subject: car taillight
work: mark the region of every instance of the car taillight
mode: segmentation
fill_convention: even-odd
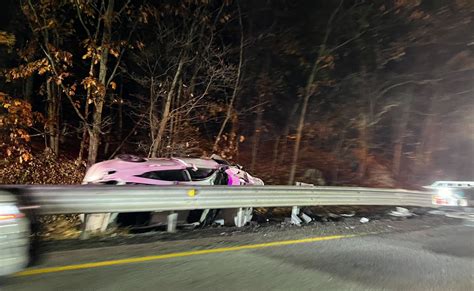
[[[0,221],[2,221],[16,219],[25,217],[25,215],[14,205],[0,205]]]
[[[433,197],[432,203],[436,205],[447,205],[449,204],[448,200],[444,198],[437,195]]]
[[[436,204],[441,205],[447,205],[448,203],[449,202],[445,199],[436,199]]]
[[[15,214],[0,214],[0,221],[7,220],[22,218],[26,217],[25,216],[25,215],[21,213],[17,213]]]

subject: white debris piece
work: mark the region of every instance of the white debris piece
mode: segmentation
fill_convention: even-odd
[[[360,220],[361,223],[365,223],[369,222],[369,219],[365,217],[362,217]]]
[[[389,215],[396,217],[410,217],[414,215],[414,214],[409,211],[408,209],[401,207],[396,207],[396,210],[389,213]]]
[[[291,224],[299,226],[301,225],[302,221],[298,216],[300,213],[300,208],[296,206],[294,206],[292,207],[291,220]]]
[[[215,224],[220,226],[224,226],[224,221],[225,223],[224,219],[218,219],[214,221]]]
[[[306,214],[305,213],[301,213],[300,215],[301,219],[305,221],[305,223],[310,223],[312,220],[312,218]]]
[[[295,225],[300,226],[302,221],[298,216],[299,215],[292,214],[291,217],[291,224]]]
[[[328,217],[335,219],[340,218],[340,216],[336,214],[332,213],[328,213]]]
[[[352,217],[356,214],[355,213],[353,210],[351,213],[341,213],[340,216],[345,217]]]

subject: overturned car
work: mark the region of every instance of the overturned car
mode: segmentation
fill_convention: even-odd
[[[262,180],[252,176],[238,165],[233,165],[219,157],[214,155],[210,158],[144,158],[132,155],[119,155],[115,159],[109,160],[92,165],[88,170],[83,180],[83,184],[132,185],[154,185],[158,186],[181,185],[227,185],[231,186],[248,185],[264,185]],[[162,212],[144,213],[112,214],[95,214],[87,216],[86,231],[103,231],[112,223],[146,228],[165,224],[168,213]],[[204,225],[212,223],[216,219],[224,220],[226,224],[235,224],[239,226],[250,221],[252,214],[252,209],[228,209],[224,210],[207,210],[179,211],[180,224],[187,224]],[[235,220],[237,211],[241,211],[239,221]],[[242,221],[242,210],[245,216]]]
[[[83,180],[83,184],[108,184],[123,185],[127,184],[144,185],[250,185],[263,185],[263,181],[259,178],[253,177],[239,166],[230,164],[226,161],[216,156],[207,159],[203,158],[162,158],[148,159],[130,155],[119,155],[117,158],[92,165],[87,172]]]

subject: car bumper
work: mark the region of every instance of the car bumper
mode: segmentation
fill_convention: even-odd
[[[29,224],[27,219],[16,219],[11,222],[0,224],[0,276],[6,276],[22,270],[27,266],[29,259]]]

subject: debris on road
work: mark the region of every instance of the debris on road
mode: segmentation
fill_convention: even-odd
[[[218,226],[224,226],[224,221],[225,223],[224,219],[216,219],[215,221],[214,219],[214,224]]]
[[[365,217],[362,217],[360,220],[361,223],[365,223],[369,222],[369,219]]]
[[[350,212],[352,213],[342,213],[339,215],[346,218],[350,217],[353,217],[355,215],[355,211]]]
[[[292,214],[291,219],[291,224],[299,226],[301,225],[302,221],[297,215]]]
[[[329,212],[328,215],[329,218],[335,219],[339,219],[341,217],[339,215]]]
[[[299,226],[301,225],[302,221],[299,217],[298,215],[300,214],[300,208],[296,206],[295,205],[292,209],[291,218],[291,224]]]
[[[306,214],[305,213],[301,213],[301,215],[300,216],[302,220],[306,223],[310,223],[312,220],[312,218]]]
[[[396,207],[396,209],[394,212],[393,210],[387,214],[391,215],[389,216],[398,217],[410,217],[414,215],[414,214],[409,211],[408,209],[401,207]]]
[[[144,233],[131,233],[121,232],[113,237],[92,236],[87,240],[70,239],[62,240],[42,240],[42,248],[47,252],[55,252],[65,250],[88,248],[100,246],[111,246],[129,244],[135,244],[151,242],[177,240],[192,240],[199,241],[203,239],[212,239],[214,236],[217,241],[221,237],[236,236],[238,241],[243,242],[238,234],[244,234],[255,235],[261,237],[272,237],[279,238],[284,234],[290,232],[314,236],[319,235],[332,235],[349,232],[356,231],[364,233],[385,231],[390,230],[411,230],[424,229],[430,226],[437,226],[441,224],[458,225],[461,220],[446,217],[443,215],[423,215],[415,216],[411,219],[405,219],[389,220],[385,219],[379,220],[374,219],[370,216],[365,216],[371,219],[369,223],[360,223],[359,211],[356,211],[358,217],[345,219],[339,222],[322,223],[314,222],[297,227],[291,224],[289,215],[281,220],[272,220],[268,223],[260,224],[260,227],[245,227],[238,233],[234,232],[239,228],[226,226],[222,227],[212,227],[193,229],[183,229],[173,234],[169,234],[164,231],[164,227],[156,231]]]

